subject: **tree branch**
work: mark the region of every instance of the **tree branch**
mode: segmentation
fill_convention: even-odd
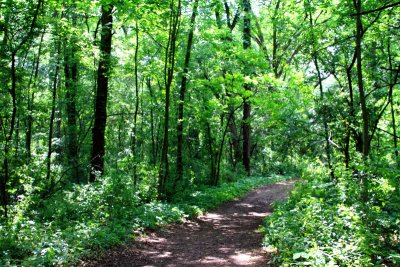
[[[350,16],[364,15],[380,11],[390,8],[400,5],[400,2],[395,2],[397,3],[394,3],[387,5],[381,7],[376,9],[365,11],[358,13],[350,14]]]

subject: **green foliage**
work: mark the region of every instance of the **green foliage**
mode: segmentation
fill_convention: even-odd
[[[399,264],[399,166],[398,144],[400,49],[398,38],[399,6],[362,15],[361,57],[355,55],[356,3],[361,3],[363,11],[380,9],[388,1],[288,0],[252,1],[251,32],[252,40],[250,49],[243,48],[243,14],[239,1],[200,1],[195,25],[189,24],[194,1],[182,1],[176,45],[171,48],[172,7],[179,1],[93,1],[15,0],[0,2],[0,164],[0,241],[1,265],[55,265],[73,261],[87,249],[96,250],[117,244],[136,231],[157,227],[193,216],[235,197],[264,182],[262,178],[232,182],[245,173],[242,164],[244,98],[251,104],[251,117],[245,121],[251,124],[251,170],[253,174],[279,174],[297,176],[305,166],[311,165],[303,176],[307,182],[299,184],[289,201],[279,205],[276,212],[267,223],[267,243],[276,246],[281,254],[275,260],[284,264],[340,265]],[[100,6],[113,4],[112,71],[110,75],[107,111],[105,174],[96,184],[85,185],[90,172],[91,134],[93,125],[101,33]],[[179,90],[186,63],[188,32],[193,25],[195,30],[188,72],[183,116],[183,178],[176,179],[177,130],[177,108],[181,102]],[[173,203],[157,202],[164,125],[169,124],[168,153],[169,173],[166,183],[167,192],[180,192],[167,198]],[[166,84],[168,74],[172,74],[169,121],[164,121]],[[360,73],[365,87],[367,121],[363,116],[358,80]],[[326,170],[318,165],[335,165],[336,182],[328,179]],[[371,142],[370,154],[361,159],[364,138]],[[54,107],[55,113],[53,132],[50,132],[49,113]],[[73,86],[67,86],[67,76],[77,76]],[[52,83],[57,92],[53,106]],[[76,73],[72,69],[71,64],[76,62]],[[345,161],[348,170],[339,165]],[[205,186],[220,183],[219,187]]]
[[[187,205],[197,206],[203,209],[210,209],[216,207],[222,203],[236,198],[242,196],[250,190],[262,185],[280,181],[287,179],[287,177],[277,175],[273,175],[267,178],[263,177],[256,177],[241,179],[239,179],[235,182],[222,184],[217,187],[212,187],[200,186],[196,189],[189,189],[176,194],[173,201],[180,203],[184,203]]]
[[[281,176],[241,178],[234,182],[211,188],[202,186],[195,189],[189,189],[176,196],[173,202],[167,203],[153,201],[145,205],[142,200],[133,189],[132,180],[127,177],[113,177],[106,178],[95,184],[81,185],[74,185],[69,189],[58,192],[50,198],[36,205],[29,197],[23,197],[15,208],[13,219],[7,222],[2,222],[0,228],[0,266],[40,266],[63,265],[70,263],[89,253],[114,246],[129,238],[135,237],[141,232],[148,229],[155,229],[173,222],[181,222],[189,218],[195,217],[209,209],[216,207],[222,203],[239,197],[255,187],[285,179]]]
[[[400,220],[399,197],[393,197],[396,190],[390,183],[391,177],[384,173],[374,176],[369,176],[369,199],[367,203],[362,202],[362,192],[357,175],[344,170],[336,172],[338,181],[334,183],[329,180],[326,169],[316,166],[311,166],[303,175],[303,180],[297,184],[289,199],[275,205],[276,209],[272,216],[268,217],[265,221],[263,231],[265,235],[264,246],[270,249],[276,249],[278,253],[274,256],[273,261],[283,266],[301,265],[320,266],[375,266],[381,264],[399,264],[399,226]]]

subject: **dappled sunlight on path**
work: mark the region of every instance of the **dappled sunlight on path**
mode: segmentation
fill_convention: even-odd
[[[285,198],[292,187],[293,181],[274,183],[255,190],[240,200],[229,202],[195,220],[189,221],[181,225],[172,225],[157,232],[153,232],[130,243],[107,252],[101,260],[83,264],[83,266],[167,266],[171,267],[188,266],[268,266],[267,257],[261,248],[262,236],[258,230],[264,217],[271,213],[271,204],[276,200]]]

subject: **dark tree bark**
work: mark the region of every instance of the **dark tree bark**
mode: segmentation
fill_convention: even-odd
[[[102,6],[101,27],[101,33],[100,50],[101,54],[97,74],[97,89],[95,107],[95,120],[92,132],[92,146],[91,167],[90,182],[95,182],[97,174],[103,174],[104,170],[105,140],[105,133],[107,117],[107,103],[108,91],[109,75],[111,67],[112,30],[113,16],[112,18],[113,5],[108,5],[106,6]]]
[[[330,171],[330,175],[332,179],[335,179],[334,171],[332,166],[331,153],[331,146],[329,138],[329,134],[328,125],[326,118],[326,114],[324,112],[323,117],[324,134],[325,142],[325,146],[327,159],[328,167]],[[320,95],[321,103],[323,104],[324,97],[322,81],[322,78],[319,65],[318,58],[316,54],[314,54],[314,63],[317,71],[319,88],[320,90]]]
[[[214,184],[217,179],[216,171],[216,167],[215,160],[218,156],[219,155],[216,155],[214,148],[214,140],[211,131],[211,127],[209,122],[207,122],[206,125],[207,126],[208,146],[210,158],[210,175],[211,179],[210,180],[210,184]]]
[[[225,0],[224,0],[224,4],[225,12],[227,20],[227,25],[231,33],[234,29],[239,21],[240,15],[239,9],[236,11],[234,16],[232,20],[231,17],[231,11],[228,2]],[[231,40],[232,40],[230,36],[229,38]]]
[[[243,164],[247,173],[247,175],[251,175],[250,162],[251,143],[250,140],[250,125],[251,107],[249,98],[245,96],[244,100],[243,113]],[[243,25],[243,45],[244,49],[249,49],[251,45],[251,26],[250,17],[251,11],[250,0],[243,0],[243,8],[244,12]],[[245,84],[245,91],[251,91],[251,88],[249,84]]]
[[[396,121],[394,108],[393,103],[393,87],[391,87],[390,105],[391,111],[392,126],[393,136],[393,140],[394,152],[396,161],[398,168],[400,165],[400,161],[399,156],[397,136],[396,125]]]
[[[235,109],[232,104],[228,104],[229,111],[228,116],[233,118],[230,121],[229,127],[231,135],[230,150],[231,148],[231,164],[235,167],[237,163],[242,161],[242,151],[240,143],[241,137],[235,122]],[[224,0],[224,4],[223,2],[226,18],[226,24],[231,34],[221,39],[224,42],[232,42],[233,38],[232,37],[233,31],[239,21],[240,17],[240,8],[237,9],[232,20],[232,15],[231,8],[226,0]],[[215,13],[217,26],[220,30],[223,26],[219,9],[217,8]],[[232,93],[227,90],[225,95],[229,98],[232,97]],[[225,68],[222,72],[223,77],[225,78],[226,71]]]
[[[211,169],[211,177],[210,184],[215,186],[219,184],[220,178],[220,173],[222,157],[227,133],[232,119],[236,111],[243,106],[241,105],[233,109],[233,112],[230,112],[225,125],[222,120],[221,125],[223,129],[222,136],[221,140],[219,144],[214,144],[215,142],[211,132],[211,126],[209,122],[206,123],[207,128],[208,142],[208,146],[210,155]],[[221,116],[224,118],[224,115]]]
[[[364,161],[366,161],[369,155],[370,144],[369,129],[369,114],[367,106],[365,93],[364,88],[363,76],[362,63],[362,38],[364,33],[361,15],[362,7],[362,0],[354,0],[354,6],[358,15],[357,14],[356,21],[356,30],[355,51],[357,58],[357,74],[358,88],[361,108],[362,124],[362,146],[362,153]],[[360,176],[362,189],[361,198],[364,202],[368,200],[368,179],[365,174]]]
[[[80,184],[80,176],[78,154],[78,144],[77,121],[78,116],[76,106],[76,100],[78,81],[78,60],[77,51],[78,49],[77,44],[77,40],[75,36],[71,36],[70,38],[65,40],[64,57],[64,67],[65,81],[66,95],[65,97],[67,117],[67,136],[66,140],[67,144],[67,153],[66,153],[68,165],[71,180]],[[74,12],[70,18],[73,27],[75,27],[77,18]]]
[[[176,156],[177,164],[177,176],[174,182],[173,189],[175,191],[177,183],[183,179],[183,169],[184,165],[183,160],[183,129],[184,111],[184,107],[185,95],[187,88],[187,83],[189,70],[189,66],[193,41],[194,31],[198,5],[198,0],[194,0],[194,3],[190,23],[190,27],[187,44],[186,51],[184,66],[183,70],[180,90],[179,95],[178,109],[177,128],[177,158]]]
[[[40,11],[43,4],[43,0],[39,0],[36,5],[32,15],[30,26],[26,33],[17,44],[8,44],[14,40],[8,30],[8,25],[4,25],[3,47],[8,47],[11,55],[11,65],[10,69],[11,83],[11,88],[8,89],[11,99],[11,115],[8,132],[6,129],[5,123],[2,119],[3,130],[5,138],[4,147],[4,156],[2,169],[2,173],[0,173],[0,196],[4,217],[8,217],[8,195],[7,184],[10,178],[10,149],[11,149],[15,126],[17,111],[17,81],[16,64],[17,54],[33,37]]]
[[[231,136],[231,147],[232,153],[231,151],[232,156],[231,163],[232,161],[232,165],[234,168],[238,162],[239,164],[242,159],[242,153],[240,143],[240,134],[237,129],[237,127],[235,121],[234,110],[235,110],[233,106],[229,106],[229,116],[232,117],[232,118],[229,125]]]
[[[361,17],[362,4],[362,0],[356,0],[354,2],[357,13],[356,20],[356,47],[355,47],[357,58],[357,75],[359,95],[361,108],[363,127],[363,133],[362,137],[363,141],[363,149],[362,151],[364,159],[368,158],[370,146],[369,129],[369,114],[367,106],[365,93],[364,88],[363,76],[362,65],[362,45],[363,27]]]
[[[272,42],[273,42],[272,49],[272,64],[273,72],[276,78],[279,78],[280,76],[278,69],[280,64],[277,54],[278,50],[278,45],[279,47],[278,40],[278,24],[276,20],[277,14],[280,8],[281,1],[280,0],[276,3],[274,11],[273,23],[273,27]]]
[[[138,116],[140,99],[139,98],[139,84],[138,67],[138,63],[139,41],[139,29],[137,24],[136,22],[135,32],[136,38],[136,42],[134,58],[134,66],[135,88],[135,96],[134,117],[134,122],[132,134],[132,153],[133,157],[136,157],[136,153],[137,133],[137,118]],[[133,167],[134,185],[135,189],[138,183],[136,160]]]
[[[39,67],[41,52],[42,52],[43,42],[45,31],[42,32],[38,50],[37,55],[34,62],[34,68],[29,82],[28,89],[28,98],[27,109],[28,107],[27,114],[27,124],[25,142],[26,155],[28,163],[30,162],[31,156],[32,133],[33,123],[34,120],[33,115],[34,106],[35,98],[35,93],[32,88],[34,88],[37,82],[37,80],[39,72]]]
[[[346,72],[349,91],[349,99],[348,103],[349,109],[349,113],[350,117],[347,123],[346,132],[346,140],[344,153],[345,157],[345,164],[346,168],[349,168],[350,158],[350,138],[352,130],[354,133],[355,119],[354,100],[353,87],[351,75],[351,69],[352,69],[356,59],[356,55],[354,53],[354,58],[352,64],[348,67],[346,68]]]
[[[399,165],[400,167],[400,160],[399,156],[397,135],[396,126],[396,119],[394,107],[393,91],[398,79],[400,70],[400,66],[397,67],[397,69],[394,69],[391,49],[390,43],[390,39],[388,42],[388,57],[390,73],[389,95],[389,99],[388,100],[390,103],[390,111],[392,123],[393,141],[395,159],[398,167]]]
[[[350,15],[353,16],[359,16],[368,14],[381,11],[387,9],[398,6],[399,4],[400,6],[400,2],[396,2],[391,4],[385,5],[383,6],[372,10],[364,11],[361,12],[357,11],[357,13],[353,14]]]
[[[170,103],[171,88],[175,67],[176,42],[178,37],[178,32],[180,20],[181,10],[181,0],[178,0],[177,6],[175,6],[174,0],[171,0],[171,5],[170,5],[172,12],[169,23],[169,37],[166,49],[164,71],[165,97],[164,124],[164,130],[163,143],[161,153],[161,158],[159,174],[158,193],[159,199],[166,199],[166,186],[169,176],[169,159],[168,155],[169,145],[169,125],[170,121],[169,117]]]
[[[346,72],[347,85],[349,94],[349,97],[346,102],[348,106],[348,110],[349,116],[346,117],[345,133],[343,150],[344,160],[345,165],[348,170],[351,159],[350,156],[350,149],[351,137],[353,136],[356,146],[357,151],[362,152],[362,140],[360,132],[358,131],[357,122],[355,115],[356,114],[354,102],[354,93],[352,77],[352,70],[356,62],[357,56],[355,50],[353,54],[352,60],[349,64],[345,66]]]
[[[151,79],[147,77],[146,82],[150,97],[150,123],[151,143],[151,162],[155,167],[157,159],[157,154],[156,135],[155,127],[154,110],[154,100],[153,89],[151,83]]]
[[[235,108],[233,111],[233,112],[230,113],[225,127],[224,128],[224,129],[221,142],[219,148],[217,160],[216,165],[216,173],[213,185],[218,185],[220,177],[220,170],[222,158],[223,148],[225,144],[225,140],[229,126],[236,110]],[[237,107],[240,108],[241,106]]]
[[[12,110],[10,124],[10,128],[8,132],[6,132],[4,148],[3,171],[1,178],[0,188],[2,205],[5,217],[9,216],[8,215],[8,209],[7,211],[8,203],[8,199],[7,184],[10,178],[10,162],[9,164],[11,144],[14,132],[16,116],[17,111],[16,92],[17,83],[16,68],[16,53],[14,50],[11,54],[11,84],[10,93],[12,101]]]

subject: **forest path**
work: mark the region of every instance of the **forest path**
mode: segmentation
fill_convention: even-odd
[[[107,252],[102,259],[97,260],[84,264],[84,266],[162,266],[172,267],[189,266],[267,266],[267,255],[261,249],[262,234],[258,231],[264,217],[272,212],[271,204],[275,201],[286,198],[295,181],[286,181],[265,186],[252,191],[242,199],[228,202],[198,218],[179,225],[175,224],[154,232],[150,233],[143,237]]]

